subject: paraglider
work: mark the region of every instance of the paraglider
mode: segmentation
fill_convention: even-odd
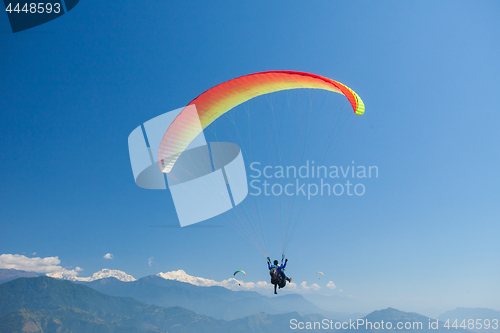
[[[319,271],[317,272],[316,273],[316,274],[320,274],[324,276],[324,273],[320,271]],[[320,276],[319,279],[321,278]]]
[[[267,260],[269,271],[271,278],[271,282],[274,286],[274,294],[277,294],[277,288],[282,289],[280,288],[285,288],[287,280],[290,284],[292,280],[293,279],[286,276],[284,271],[287,263],[289,259],[285,259],[285,262],[280,265],[279,264],[278,260],[274,260],[273,264],[271,264],[271,261],[269,257],[267,257]]]
[[[340,114],[352,116],[352,110],[355,115],[362,115],[365,110],[364,102],[353,90],[341,83],[325,77],[309,73],[293,71],[269,71],[246,75],[222,83],[207,90],[191,101],[176,117],[170,124],[158,146],[158,166],[161,172],[175,178],[176,168],[184,168],[186,162],[182,160],[181,156],[192,142],[209,126],[218,140],[215,124],[224,120],[219,120],[225,113],[238,131],[234,116],[231,111],[239,106],[257,97],[282,91],[297,90],[321,90],[330,97],[332,91],[346,97],[351,112],[344,112],[345,109],[338,108]],[[214,201],[214,205],[229,206],[223,210],[225,215],[236,215],[231,222],[236,223],[241,230],[268,259],[268,265],[270,272],[274,266],[276,272],[273,279],[276,293],[277,287],[282,288],[292,279],[287,278],[284,272],[287,260],[283,263],[284,254],[290,239],[297,229],[297,223],[302,219],[306,200],[300,201],[297,179],[297,196],[289,196],[286,187],[278,185],[289,185],[276,183],[274,189],[285,188],[286,195],[278,196],[273,194],[272,198],[276,203],[276,212],[277,218],[261,215],[261,209],[253,207],[247,208],[242,204],[237,207],[239,202],[258,202],[267,198],[252,194],[252,199],[247,199],[247,180],[243,181],[246,192],[240,195],[233,190],[229,183],[241,181],[237,174],[227,175],[234,168],[217,166],[211,158],[204,155],[202,160],[211,165],[212,171],[222,174],[222,181],[196,180],[201,187],[208,188],[199,197],[211,192],[214,187],[220,186],[220,192],[225,194],[219,201]],[[314,144],[313,138],[296,135],[298,142],[302,147],[287,140],[282,140],[288,147],[279,147],[280,140],[273,140],[275,136],[297,133],[297,129],[302,125],[308,130],[306,134],[322,134],[315,122],[309,123],[308,118],[323,114],[317,110],[302,109],[294,113],[282,112],[279,116],[283,118],[276,121],[273,112],[268,125],[265,117],[256,116],[256,126],[264,123],[269,135],[273,137],[263,143],[276,144],[267,151],[271,165],[284,165],[287,157],[285,149],[290,149],[297,162],[304,162],[307,143]],[[271,265],[267,252],[264,230],[260,224],[267,224],[269,220],[279,222],[283,258],[281,264]],[[319,157],[325,157],[334,139],[340,136],[340,128],[349,128],[347,119],[339,119],[334,115],[326,113],[335,124],[319,121],[320,125],[327,126],[328,134],[320,138],[321,142],[313,147],[322,153]],[[297,95],[294,91],[281,106],[288,107],[302,104],[294,104],[292,98]],[[220,151],[210,142],[210,151],[207,155]],[[286,121],[289,121],[298,128],[285,127]],[[274,110],[272,98],[268,99],[269,109]],[[237,133],[238,139],[244,143],[247,138],[243,138]],[[253,112],[247,111],[246,115],[249,120]],[[275,177],[277,182],[286,177]],[[239,273],[247,274],[242,271],[236,271],[233,276]],[[288,205],[283,205],[284,200],[289,200]],[[249,130],[244,133],[249,135],[253,132]],[[275,128],[284,123],[281,129]],[[229,193],[226,184],[232,189]],[[188,202],[192,196],[186,196]],[[295,163],[291,168],[301,164]],[[314,92],[315,96],[322,94]],[[250,138],[247,142],[254,142]],[[249,214],[260,215],[255,217]],[[266,108],[255,108],[262,110]]]
[[[234,276],[236,276],[236,274],[241,273],[244,275],[246,275],[246,272],[242,270],[238,270],[234,272],[233,275]],[[239,286],[241,286],[241,283],[238,283]]]

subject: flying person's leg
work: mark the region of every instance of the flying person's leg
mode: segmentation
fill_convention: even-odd
[[[291,282],[292,279],[287,277],[283,270],[280,272],[282,274],[282,278],[289,282]]]

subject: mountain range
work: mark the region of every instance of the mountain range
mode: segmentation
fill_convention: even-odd
[[[321,309],[298,294],[291,294],[275,297],[268,297],[253,291],[232,291],[220,286],[201,287],[174,280],[166,280],[159,276],[151,275],[132,282],[125,282],[112,278],[102,279],[87,283],[79,282],[105,294],[124,297],[132,297],[144,303],[167,307],[180,306],[195,312],[219,319],[231,320],[262,312],[269,314],[281,314],[296,311],[301,314],[322,313]]]
[[[471,319],[482,322],[488,318],[490,325],[489,329],[474,327],[467,331],[460,327],[451,329],[460,333],[475,331],[479,333],[500,333],[498,327],[493,325],[493,320],[500,319],[500,311],[480,308],[458,308],[439,315],[438,330],[428,328],[428,324],[437,321],[413,312],[409,313],[390,308],[372,312],[368,314],[325,311],[326,308],[352,309],[355,305],[351,299],[331,296],[290,294],[269,297],[254,291],[233,291],[218,285],[213,285],[215,281],[188,276],[182,271],[172,272],[165,278],[160,274],[145,277],[137,280],[124,272],[104,269],[81,281],[66,281],[43,276],[39,278],[39,273],[19,271],[12,269],[0,269],[0,332],[50,332],[54,331],[81,332],[201,332],[209,326],[208,332],[271,332],[273,325],[280,328],[279,332],[289,330],[291,318],[304,322],[321,322],[324,318],[333,322],[361,319],[372,322],[389,321],[395,325],[398,321],[423,323],[417,331],[436,332],[450,332],[444,326],[447,320],[467,321]],[[374,327],[364,327],[364,331],[373,331]],[[175,280],[176,278],[192,282],[188,283]],[[385,329],[375,328],[377,332]],[[416,331],[412,329],[402,331]]]
[[[231,321],[219,320],[178,307],[171,307],[167,308],[143,303],[128,297],[117,297],[106,295],[84,285],[43,276],[34,278],[19,278],[15,280],[0,284],[0,333],[31,332],[98,332],[170,332],[201,332],[240,332],[244,333],[257,332],[283,332],[290,331],[289,323],[292,318],[301,321],[322,320],[320,316],[301,316],[296,313],[276,315],[269,315],[262,313]]]
[[[448,321],[452,326],[457,319],[457,327],[463,324],[469,327],[471,319],[474,324],[470,330],[483,333],[500,333],[500,311],[484,308],[469,308],[459,307],[454,310],[446,312],[438,317],[439,320],[445,323]]]
[[[270,298],[254,291],[233,291],[229,290],[234,284],[238,285],[237,280],[231,279],[220,282],[188,275],[182,270],[149,276],[137,280],[124,272],[117,270],[104,269],[88,277],[64,277],[65,279],[84,284],[98,291],[113,296],[132,297],[147,304],[169,307],[174,306],[180,306],[189,310],[218,319],[232,320],[263,312],[267,314],[281,314],[295,311],[301,314],[309,314],[314,313],[323,315],[327,317],[341,320],[347,318],[360,318],[363,314],[351,314],[325,310],[298,294],[293,294],[274,296],[270,288]],[[336,308],[341,309],[345,303],[341,297],[330,298],[324,304],[332,305]],[[38,276],[37,273],[17,271],[19,277],[25,276],[29,277]],[[59,279],[63,277],[56,274],[46,274]],[[10,277],[14,278],[16,272],[11,272]]]
[[[399,310],[391,308],[381,310],[377,310],[358,320],[361,325],[354,327],[350,326],[346,329],[341,329],[337,331],[338,333],[347,332],[365,332],[390,333],[396,331],[399,333],[411,332],[428,333],[449,333],[451,329],[444,327],[444,323],[416,313],[399,311]],[[459,333],[470,333],[470,331],[460,328],[456,329],[453,329],[452,332]]]
[[[103,269],[95,273],[90,277],[66,276],[62,272],[55,272],[46,274],[47,276],[59,279],[66,279],[72,281],[76,281],[89,282],[105,278],[113,277],[121,281],[128,282],[137,280],[133,276],[129,275],[122,271],[118,270]]]
[[[0,284],[6,282],[16,279],[20,277],[37,277],[41,275],[41,274],[33,272],[24,271],[13,269],[0,269]]]

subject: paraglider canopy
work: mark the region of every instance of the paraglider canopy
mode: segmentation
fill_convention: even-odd
[[[180,155],[196,137],[204,129],[219,117],[235,107],[255,97],[274,92],[293,89],[305,88],[326,90],[342,94],[347,97],[356,115],[362,115],[365,109],[363,101],[355,92],[341,83],[328,78],[313,74],[303,72],[287,71],[270,71],[246,75],[218,85],[204,92],[187,105],[171,124],[165,133],[159,147],[158,156],[159,169],[164,173],[169,173],[173,167]],[[194,105],[196,112],[191,112]]]
[[[194,198],[200,203],[198,211],[204,211],[205,207],[217,207],[229,224],[237,226],[264,255],[268,256],[265,235],[267,226],[276,226],[279,230],[282,256],[306,213],[310,198],[316,194],[301,192],[303,188],[301,170],[326,170],[329,165],[321,165],[331,156],[328,152],[342,147],[354,124],[351,120],[364,113],[365,107],[360,97],[352,90],[341,83],[325,77],[309,73],[292,71],[269,71],[245,75],[214,86],[201,94],[184,107],[171,123],[158,144],[158,163],[160,171],[167,174],[167,180],[185,185],[180,176],[191,176],[200,170],[208,170],[202,176],[194,179],[200,192],[185,192],[184,202],[192,203]],[[230,142],[238,145],[239,172],[228,163],[218,163],[218,158],[213,158],[224,152],[223,146]],[[200,134],[207,135],[206,153],[201,154],[191,144]],[[320,176],[311,176],[311,182],[336,176]],[[282,176],[285,169],[288,176]],[[247,176],[245,170],[251,170]]]
[[[233,275],[234,276],[236,276],[236,274],[241,273],[244,275],[246,275],[246,272],[242,270],[237,270],[239,271],[235,271]]]

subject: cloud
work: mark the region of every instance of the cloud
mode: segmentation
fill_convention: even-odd
[[[153,263],[154,263],[152,259],[155,257],[151,257],[149,258],[148,259],[148,265],[151,267]]]
[[[82,270],[79,266],[74,270],[69,270],[58,265],[61,262],[57,256],[53,257],[47,257],[43,258],[37,257],[33,258],[29,258],[23,255],[13,254],[2,254],[0,257],[0,268],[7,269],[12,269],[42,273],[60,276],[61,277],[73,277],[78,275],[78,271]]]
[[[109,253],[106,254],[102,257],[105,259],[113,259],[113,254]]]
[[[33,252],[32,255],[36,255],[36,252]]]
[[[331,289],[335,289],[336,287],[333,281],[329,281],[327,285],[326,286],[326,287]]]
[[[310,286],[307,286],[307,282],[305,281],[304,280],[301,284],[301,287],[305,290],[319,290],[320,288],[320,286],[319,285],[315,283]]]
[[[64,268],[62,270],[46,273],[46,275],[53,278],[62,279],[77,279],[78,271],[74,270],[68,270]]]
[[[174,280],[182,282],[189,283],[194,285],[207,287],[212,286],[220,286],[232,290],[236,291],[241,290],[249,290],[253,289],[262,290],[268,290],[274,287],[269,283],[264,281],[254,282],[244,282],[240,280],[233,278],[227,279],[219,282],[214,280],[191,276],[182,270],[156,274],[165,279],[170,280]]]
[[[40,257],[30,258],[23,255],[14,254],[2,254],[0,257],[0,269],[12,269],[42,273],[50,277],[58,279],[65,279],[73,281],[89,281],[87,282],[110,277],[114,277],[121,281],[127,282],[136,280],[133,276],[129,275],[122,271],[117,270],[103,269],[100,271],[95,273],[90,277],[81,277],[77,275],[84,270],[78,266],[74,269],[68,269],[60,266],[60,260],[57,256],[53,257],[39,258]],[[108,253],[104,257],[108,256],[112,259],[112,254]]]
[[[53,257],[39,258],[40,257],[33,258],[29,258],[23,255],[13,254],[2,254],[0,257],[0,268],[8,269],[12,269],[37,272],[41,273],[50,272],[62,269],[59,265],[60,261],[57,256]]]

